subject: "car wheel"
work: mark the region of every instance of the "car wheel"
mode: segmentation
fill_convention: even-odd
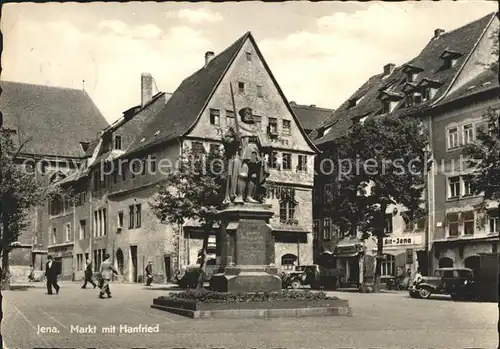
[[[419,294],[420,298],[425,299],[429,299],[432,293],[432,292],[429,288],[425,287],[419,289]]]
[[[418,297],[418,293],[414,292],[409,292],[410,297],[413,298],[417,298]]]
[[[297,289],[300,288],[301,284],[302,283],[298,280],[294,280],[291,282],[291,286],[293,289]]]

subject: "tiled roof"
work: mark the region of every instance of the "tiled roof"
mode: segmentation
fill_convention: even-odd
[[[442,84],[438,89],[433,99],[411,108],[404,108],[404,99],[399,102],[394,113],[405,113],[415,110],[424,109],[436,101],[445,94],[477,43],[496,14],[492,13],[480,19],[452,31],[443,33],[437,38],[430,41],[417,57],[403,65],[395,68],[391,74],[385,77],[383,73],[373,76],[333,113],[334,114],[308,136],[318,145],[333,141],[348,130],[354,119],[373,115],[382,114],[382,105],[379,98],[380,92],[387,89],[394,93],[401,93],[406,81],[406,75],[403,70],[407,64],[422,69],[418,74],[416,84],[425,79],[437,81]],[[445,69],[440,55],[446,50],[461,53],[452,67]],[[351,100],[359,100],[356,105],[352,106]],[[331,127],[329,132],[323,131]]]
[[[137,149],[171,140],[184,135],[193,125],[204,108],[215,88],[241,48],[243,44],[250,34],[248,31],[234,43],[212,59],[207,66],[202,68],[184,80],[175,91],[163,109],[150,121],[141,134],[136,140],[128,149],[129,152]],[[144,138],[143,142],[140,141]]]
[[[498,72],[488,69],[455,91],[451,93],[441,100],[438,104],[442,104],[473,94],[495,88],[500,88]]]
[[[96,139],[99,131],[109,125],[90,97],[85,91],[80,90],[22,83],[18,82],[1,81],[2,93],[0,97],[0,109],[3,114],[4,126],[17,131],[16,142],[20,137],[22,141],[30,139],[23,148],[23,153],[67,157],[83,157],[84,153],[79,142],[90,142]]]
[[[290,101],[290,105],[298,119],[300,123],[305,130],[313,130],[317,128],[322,122],[331,116],[334,111],[333,109],[321,108],[316,107],[311,105],[300,105]]]

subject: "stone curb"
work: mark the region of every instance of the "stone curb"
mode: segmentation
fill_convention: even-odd
[[[343,307],[330,307],[308,308],[276,309],[243,309],[221,310],[200,310],[196,311],[153,304],[151,307],[157,309],[196,319],[224,318],[228,319],[235,318],[274,318],[297,317],[313,317],[336,316],[352,316],[352,310],[349,306]]]

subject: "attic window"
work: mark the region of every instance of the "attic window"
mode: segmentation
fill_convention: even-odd
[[[491,82],[489,81],[482,84],[483,87],[491,85]]]
[[[425,101],[433,99],[437,91],[437,88],[427,87],[422,89],[422,101]]]
[[[386,114],[390,113],[394,110],[398,103],[398,101],[394,101],[389,99],[386,99],[382,100],[382,114]]]
[[[245,83],[243,82],[238,82],[238,92],[240,93],[244,93],[245,91]]]
[[[413,72],[409,71],[411,72],[407,72],[406,77],[406,81],[409,82],[414,82],[416,79],[418,75],[418,73]]]
[[[122,148],[122,137],[118,135],[116,135],[114,141],[114,149],[117,150],[121,150]]]
[[[160,131],[158,129],[154,134],[155,137],[159,135]]]
[[[418,73],[422,72],[424,70],[419,67],[408,64],[407,63],[403,69],[404,74],[405,72],[406,78],[406,82],[414,82],[416,79],[418,75]]]
[[[454,51],[449,50],[445,50],[440,56],[440,57],[443,61],[443,69],[448,69],[452,67],[456,64],[458,58],[462,56],[463,55],[459,53]]]
[[[252,56],[251,52],[246,52],[246,60],[249,62],[253,61],[252,60]]]

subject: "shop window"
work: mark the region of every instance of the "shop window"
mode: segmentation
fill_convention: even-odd
[[[293,270],[296,263],[297,263],[298,257],[292,254],[284,254],[281,259],[281,263],[282,269],[289,270]]]
[[[381,263],[381,275],[384,276],[395,276],[395,270],[396,272],[395,263],[395,259],[394,255],[386,254],[384,259]]]

